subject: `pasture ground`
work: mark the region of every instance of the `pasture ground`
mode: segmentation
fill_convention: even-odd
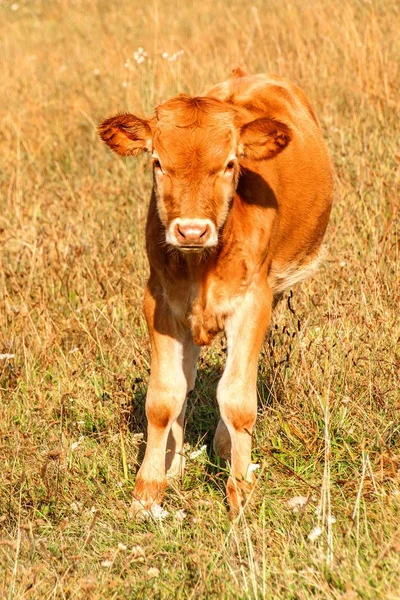
[[[400,438],[399,203],[399,107],[400,5],[394,0],[228,1],[76,1],[4,0],[0,1],[0,263],[0,597],[11,599],[98,599],[151,598],[400,599]],[[335,164],[337,196],[327,236],[327,257],[317,276],[289,293],[277,308],[260,362],[259,415],[254,441],[254,462],[261,464],[254,504],[238,522],[229,522],[224,497],[225,471],[212,454],[211,441],[217,418],[215,387],[225,359],[223,340],[202,353],[197,386],[189,405],[187,431],[187,470],[182,486],[167,490],[168,519],[141,524],[131,521],[128,512],[145,425],[144,402],[149,370],[149,346],[140,303],[148,269],[144,252],[144,227],[151,175],[145,159],[123,160],[111,154],[98,138],[95,124],[121,110],[149,114],[157,103],[179,92],[199,93],[223,78],[238,64],[254,72],[267,71],[285,74],[304,88],[318,113]],[[306,502],[296,513],[287,502],[298,495]]]

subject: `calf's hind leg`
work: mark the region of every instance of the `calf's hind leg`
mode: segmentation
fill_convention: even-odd
[[[167,447],[166,463],[167,479],[177,479],[183,476],[185,465],[185,459],[183,455],[184,431],[184,425],[186,406],[187,402],[185,401],[183,407],[179,416],[172,425],[168,438]],[[193,390],[195,383],[197,370],[196,365],[200,348],[194,344],[191,334],[188,331],[183,346],[183,370],[185,375],[187,386],[187,393]]]
[[[220,419],[217,426],[214,437],[213,443],[213,447],[214,451],[218,456],[224,460],[229,460],[231,455],[231,440],[229,432],[223,420],[224,419]]]

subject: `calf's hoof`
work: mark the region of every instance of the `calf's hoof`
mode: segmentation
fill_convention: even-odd
[[[160,481],[156,480],[148,481],[141,478],[137,478],[133,495],[132,504],[130,508],[130,515],[134,518],[139,520],[151,517],[157,517],[162,514],[162,510],[160,504],[163,498],[164,493],[167,483],[165,479]]]
[[[230,509],[229,516],[232,519],[239,515],[242,510],[251,502],[256,483],[254,476],[252,477],[252,481],[234,479],[231,475],[228,479],[226,488],[228,504]]]

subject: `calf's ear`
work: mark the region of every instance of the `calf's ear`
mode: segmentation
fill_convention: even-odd
[[[139,118],[131,114],[124,114],[112,117],[102,122],[98,127],[99,134],[103,141],[115,152],[123,156],[131,155],[136,156],[142,152],[152,150],[152,132],[150,122],[144,119]]]
[[[271,118],[260,118],[246,124],[241,128],[240,143],[242,154],[246,157],[256,160],[268,159],[273,157],[283,151],[290,142],[292,137],[292,133],[289,127],[283,123]]]

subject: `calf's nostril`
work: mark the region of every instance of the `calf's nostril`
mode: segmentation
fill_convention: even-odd
[[[208,224],[204,229],[202,233],[199,236],[200,240],[202,238],[208,233],[209,229]]]
[[[181,230],[179,226],[177,226],[177,230],[179,235],[183,238],[187,238],[186,237],[185,233]]]

